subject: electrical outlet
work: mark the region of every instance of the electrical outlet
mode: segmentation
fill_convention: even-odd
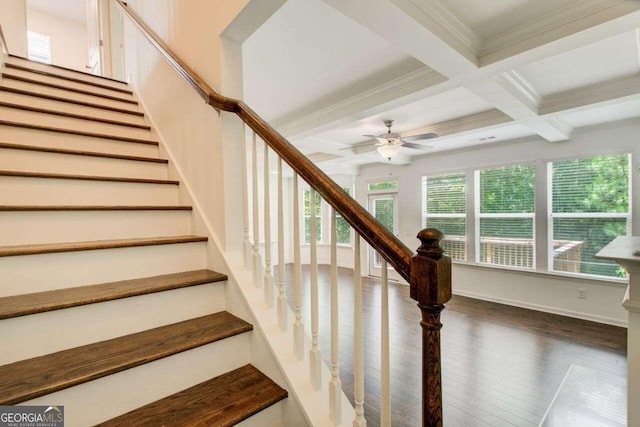
[[[578,298],[583,299],[587,299],[587,290],[585,289],[579,288],[578,291]]]

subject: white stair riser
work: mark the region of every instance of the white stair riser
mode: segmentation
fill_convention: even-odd
[[[172,205],[179,204],[177,185],[170,185],[114,182],[36,178],[14,177],[0,176],[0,204],[9,205],[93,205],[97,204],[128,205]]]
[[[31,145],[37,146],[96,152],[158,158],[159,152],[158,146],[110,139],[84,136],[65,133],[56,133],[39,130],[0,125],[0,141],[8,143]]]
[[[64,390],[24,402],[25,405],[63,405],[65,409],[65,427],[84,427],[101,422],[130,411],[250,363],[250,334],[242,334],[149,363]]]
[[[89,116],[138,124],[146,124],[144,117],[130,114],[81,105],[59,101],[46,99],[39,97],[0,91],[0,101],[21,105],[26,105],[38,108],[42,108],[65,112],[75,114],[89,115]]]
[[[0,257],[0,297],[16,295],[95,284],[160,275],[207,268],[205,249],[205,243],[194,243],[111,249],[5,257]]]
[[[120,88],[128,88],[125,83],[104,79],[84,73],[79,73],[51,66],[46,64],[30,61],[14,57],[9,57],[6,62],[26,67],[32,69],[39,70],[59,75],[67,76],[72,78],[79,79]]]
[[[42,152],[0,148],[0,170],[21,171],[67,174],[89,175],[157,179],[167,179],[168,173],[168,164],[96,157]]]
[[[2,120],[20,123],[33,124],[50,127],[103,134],[117,136],[151,140],[151,132],[147,130],[136,128],[115,125],[79,119],[64,117],[50,114],[34,112],[0,106],[0,116]]]
[[[24,90],[69,99],[97,104],[105,106],[120,108],[130,111],[139,111],[139,106],[135,104],[107,99],[91,95],[80,94],[60,89],[50,88],[45,86],[17,81],[9,79],[2,79],[1,84],[6,87]]]
[[[224,310],[224,283],[215,283],[151,294],[37,314],[2,320],[2,334],[0,334],[0,365],[127,335],[213,313]]]
[[[0,212],[0,245],[14,245],[44,243],[61,243],[65,242],[118,239],[184,235],[190,235],[192,226],[190,211],[112,211],[72,212],[66,211],[52,212],[45,211],[41,212]]]
[[[91,85],[90,83],[80,83],[73,81],[62,79],[40,74],[7,67],[3,72],[6,74],[50,84],[96,93],[128,99],[135,99],[135,97],[131,94],[126,93],[103,88],[98,86]],[[105,85],[101,82],[95,82],[100,85]],[[122,88],[126,90],[131,90],[129,89]]]
[[[281,401],[276,403],[245,420],[235,425],[235,427],[283,427],[283,408],[284,402]]]

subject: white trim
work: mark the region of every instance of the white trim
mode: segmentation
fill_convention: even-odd
[[[628,322],[613,318],[603,316],[587,314],[570,310],[561,309],[537,304],[525,303],[521,301],[497,297],[476,293],[464,291],[457,291],[454,289],[452,294],[476,299],[514,306],[553,314],[585,320],[622,327],[628,327]]]
[[[473,54],[477,56],[478,51],[482,44],[482,40],[473,30],[463,23],[460,19],[438,0],[406,0],[425,16],[422,17],[439,25],[441,29],[454,38]]]
[[[294,137],[304,132],[327,124],[339,119],[394,100],[402,96],[412,95],[416,92],[449,81],[440,74],[428,67],[424,66],[416,70],[411,71],[402,76],[374,86],[349,97],[336,101],[330,102],[325,107],[315,108],[310,113],[300,112],[292,116],[272,120],[272,126],[278,129],[281,134],[288,138]]]
[[[516,69],[502,73],[501,75],[503,82],[508,84],[507,89],[514,89],[526,102],[532,111],[537,111],[542,98],[541,96],[532,84],[521,74]]]
[[[575,0],[575,1],[562,7],[510,29],[497,34],[487,39],[480,50],[480,57],[496,53],[509,47],[524,42],[531,42],[531,39],[537,38],[547,33],[551,33],[571,24],[577,24],[581,21],[589,21],[592,27],[594,18],[593,16],[612,9],[625,6],[626,0]]]

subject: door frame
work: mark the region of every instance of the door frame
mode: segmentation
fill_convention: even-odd
[[[375,212],[374,208],[376,200],[381,200],[392,199],[394,204],[393,208],[394,228],[392,232],[395,236],[399,236],[399,226],[398,221],[399,217],[398,196],[398,191],[372,191],[367,194],[368,211],[375,217]],[[367,263],[369,276],[376,277],[381,277],[382,267],[376,263],[376,251],[369,245],[367,245]],[[388,265],[388,277],[390,280],[401,281],[402,279],[392,266]]]

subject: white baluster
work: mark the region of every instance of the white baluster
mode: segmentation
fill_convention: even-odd
[[[294,310],[295,314],[295,318],[293,334],[294,342],[294,355],[300,361],[304,356],[304,328],[302,320],[302,303],[301,280],[301,265],[300,242],[300,214],[299,205],[298,182],[298,175],[294,172],[293,181],[293,228],[294,250],[294,283],[295,305]]]
[[[271,242],[270,197],[270,181],[269,177],[270,173],[269,166],[269,154],[268,145],[264,142],[264,172],[263,176],[264,184],[264,248],[265,260],[264,283],[264,296],[266,305],[270,308],[273,307],[273,291],[272,282],[273,284],[271,257]]]
[[[254,240],[253,247],[253,279],[256,287],[260,287],[262,282],[261,267],[259,233],[259,212],[258,189],[258,175],[257,146],[256,135],[254,131],[252,134],[252,207],[253,229],[253,236]]]
[[[381,265],[382,271],[381,306],[381,427],[391,427],[390,414],[390,357],[389,328],[389,313],[388,290],[388,277],[387,262],[383,257]]]
[[[246,126],[243,126],[241,152],[242,150],[242,161],[241,165],[242,171],[242,193],[244,209],[243,210],[243,246],[244,264],[247,268],[250,266],[252,249],[249,237],[249,206],[248,183],[248,178],[247,153]]]
[[[284,249],[285,245],[284,238],[284,220],[283,207],[284,203],[283,196],[284,187],[283,182],[283,176],[282,159],[278,156],[278,287],[279,291],[278,300],[278,321],[281,331],[287,331],[287,312],[288,314],[287,299],[285,285],[285,270]]]
[[[310,221],[309,225],[310,233],[310,292],[311,314],[311,331],[312,339],[310,353],[310,378],[312,386],[315,390],[321,389],[321,355],[318,346],[318,331],[319,327],[318,312],[318,277],[317,254],[317,234],[316,227],[317,223],[316,216],[316,200],[315,202],[316,192],[312,187],[309,194],[309,199]]]
[[[364,357],[362,307],[362,285],[361,272],[360,249],[360,236],[356,236],[354,244],[354,390],[355,412],[355,418],[353,422],[353,427],[366,427],[366,422],[364,415]]]
[[[331,313],[331,379],[329,384],[330,402],[330,419],[336,425],[341,424],[341,402],[342,388],[339,376],[339,318],[338,295],[338,287],[337,280],[338,276],[337,265],[337,243],[335,210],[331,208],[331,251],[330,255]]]

